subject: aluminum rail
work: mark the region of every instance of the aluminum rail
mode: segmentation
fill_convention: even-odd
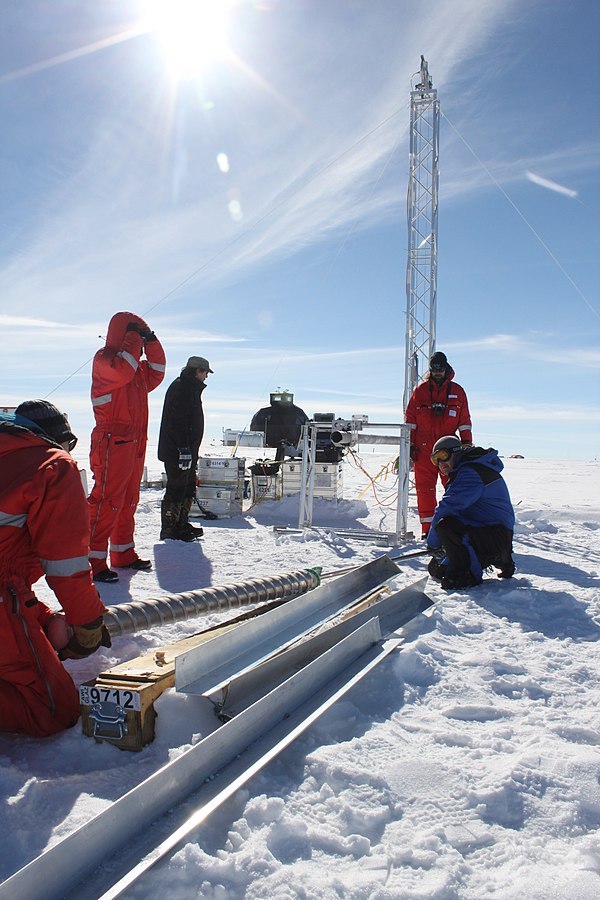
[[[396,556],[388,556],[394,562],[424,556],[431,556],[433,552],[428,549],[424,549],[410,552]],[[356,567],[346,567],[339,569],[335,569],[321,574],[321,579],[325,579],[345,574],[353,570]]]
[[[315,634],[300,639],[283,652],[276,654],[249,670],[233,677],[229,682],[224,696],[215,692],[208,697],[214,703],[218,716],[224,721],[238,714],[262,696],[347,636],[374,617],[378,618],[382,635],[389,635],[405,625],[412,619],[432,605],[431,601],[423,592],[424,579],[397,592],[385,595],[377,590],[365,600],[354,605],[351,609],[341,613]]]
[[[380,546],[397,546],[406,542],[406,534],[399,537],[397,532],[381,531],[377,531],[370,529],[356,529],[344,528],[340,529],[328,526],[318,525],[320,526],[306,525],[300,528],[295,528],[288,526],[280,526],[276,525],[271,527],[275,534],[301,534],[308,530],[327,532],[331,533],[343,538],[355,540],[362,540],[375,543]]]
[[[104,893],[93,895],[93,900],[116,900],[135,884],[159,862],[172,853],[189,834],[203,824],[211,814],[228,800],[254,776],[279,755],[296,740],[327,711],[377,666],[404,643],[403,638],[392,638],[383,644],[375,643],[345,670],[344,674],[319,692],[313,700],[308,701],[271,732],[271,746],[258,758],[244,760],[246,768],[237,775],[233,765],[231,774],[225,773],[226,783],[219,793],[202,802],[183,824],[175,830],[141,862],[130,870]],[[83,897],[80,890],[66,896],[64,900],[92,900],[92,896]]]
[[[423,593],[425,578],[385,600],[384,615],[380,618],[374,615],[325,652],[204,739],[113,803],[83,826],[46,851],[0,885],[0,900],[28,900],[43,895],[44,900],[67,898],[113,900],[126,890],[244,784],[295,740],[327,710],[390,654],[402,645],[404,638],[396,629],[433,604]],[[149,849],[140,845],[153,839],[149,825],[199,789],[199,805],[191,816],[158,845]],[[381,623],[396,632],[387,641],[381,641]],[[206,779],[222,771],[221,777],[204,785]],[[143,862],[131,865],[132,854]],[[133,838],[139,836],[140,846],[133,846]]]
[[[401,570],[386,556],[382,556],[289,602],[241,624],[232,631],[217,636],[200,647],[193,647],[175,658],[176,690],[205,695],[226,688],[231,679],[257,665],[339,614],[358,600],[365,597],[397,576]]]
[[[207,588],[199,590],[113,605],[104,613],[104,621],[111,636],[123,636],[154,627],[166,625],[219,610],[225,610],[279,599],[285,601],[314,589],[320,584],[321,567],[314,568],[288,573],[247,580],[242,582]]]

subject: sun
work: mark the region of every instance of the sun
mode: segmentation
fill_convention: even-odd
[[[147,29],[155,35],[161,46],[171,76],[177,79],[191,79],[199,77],[209,64],[215,60],[229,55],[228,40],[228,29],[232,0],[143,0],[144,18]]]

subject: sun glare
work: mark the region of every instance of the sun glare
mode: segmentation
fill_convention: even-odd
[[[144,0],[145,17],[148,30],[155,34],[162,47],[169,70],[173,78],[190,79],[198,77],[213,60],[226,56],[228,52],[227,33],[231,3],[226,0]]]

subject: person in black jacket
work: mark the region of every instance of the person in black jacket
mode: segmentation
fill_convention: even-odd
[[[189,523],[189,516],[196,490],[196,472],[199,449],[204,434],[204,416],[202,402],[202,394],[208,374],[213,372],[206,357],[192,356],[188,360],[180,375],[168,388],[165,397],[159,434],[158,457],[165,465],[167,480],[166,490],[161,506],[161,540],[169,539],[190,542],[203,534],[202,528],[197,528]]]

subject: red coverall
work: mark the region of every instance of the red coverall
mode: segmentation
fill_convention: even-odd
[[[472,427],[466,394],[463,388],[452,380],[455,371],[448,365],[445,381],[438,385],[428,373],[423,382],[415,388],[408,404],[406,412],[406,422],[411,428],[411,448],[417,448],[417,456],[414,462],[414,470],[418,509],[423,535],[428,532],[437,505],[436,488],[438,474],[445,486],[447,480],[431,462],[430,457],[433,446],[440,437],[457,433],[462,442],[472,444]],[[436,414],[434,404],[442,404],[437,407],[440,414]]]
[[[96,589],[92,584],[88,556],[88,511],[79,471],[69,454],[47,439],[13,424],[1,424],[0,429],[0,731],[24,732],[35,737],[43,737],[73,726],[78,721],[80,708],[78,692],[70,676],[59,660],[43,629],[53,612],[32,593],[32,586],[43,574],[64,610],[69,624],[80,625],[93,621],[105,611]]]
[[[110,561],[113,566],[127,566],[138,558],[134,548],[134,517],[138,502],[146,450],[148,419],[148,394],[162,382],[165,374],[165,354],[159,340],[148,341],[145,348],[146,360],[140,361],[144,344],[139,333],[126,330],[128,323],[133,322],[147,329],[147,324],[138,316],[129,312],[118,312],[110,320],[105,347],[96,353],[93,361],[91,397],[96,423],[91,436],[90,462],[95,484],[88,499],[90,516],[90,561],[94,575],[107,568],[108,544],[110,538]]]

